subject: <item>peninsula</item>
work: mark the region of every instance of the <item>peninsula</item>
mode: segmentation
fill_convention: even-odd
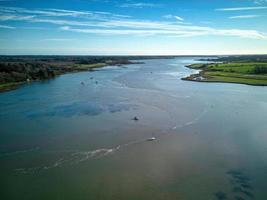
[[[203,61],[210,61],[207,63],[203,63],[193,64],[185,66],[192,69],[201,70],[197,74],[193,74],[189,76],[181,79],[183,80],[203,82],[218,82],[235,83],[251,85],[260,86],[267,86],[267,55],[253,55],[249,56],[234,56],[220,57],[217,59],[212,59],[200,60]]]

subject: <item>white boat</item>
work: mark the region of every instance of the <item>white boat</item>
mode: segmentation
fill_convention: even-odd
[[[150,137],[152,138],[148,138],[147,141],[153,141],[157,139],[154,137]]]

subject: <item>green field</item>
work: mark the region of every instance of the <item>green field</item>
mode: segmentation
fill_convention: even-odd
[[[198,81],[207,82],[220,82],[237,83],[253,85],[258,85],[267,86],[267,62],[231,62],[229,63],[223,63],[201,64],[193,64],[187,67],[194,69],[199,69],[203,70],[198,74],[195,74],[183,79],[186,80]],[[203,79],[199,79],[200,76]]]

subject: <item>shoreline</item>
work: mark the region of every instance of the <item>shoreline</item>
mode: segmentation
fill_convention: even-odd
[[[74,64],[70,66],[66,67],[59,68],[55,67],[49,67],[49,71],[51,69],[53,73],[52,75],[49,75],[44,78],[30,79],[19,81],[3,82],[5,83],[0,84],[0,93],[6,92],[17,89],[21,86],[28,83],[29,84],[33,82],[39,81],[43,81],[53,79],[58,77],[58,76],[70,73],[76,73],[89,71],[93,71],[99,68],[103,68],[109,66],[115,66],[122,67],[123,65],[138,64],[143,64],[143,62],[134,61],[126,60],[122,60],[124,61],[107,62],[103,63],[83,64]]]
[[[266,79],[260,78],[262,79],[257,79],[257,75],[253,74],[243,74],[239,76],[231,76],[236,74],[232,73],[229,73],[225,75],[216,75],[217,71],[213,71],[209,69],[209,65],[215,65],[219,63],[208,63],[204,64],[200,63],[198,64],[185,65],[184,67],[191,69],[197,70],[201,70],[197,73],[194,73],[189,75],[189,76],[181,78],[181,80],[188,81],[200,82],[209,83],[223,83],[240,84],[254,86],[267,86],[267,76],[266,74]],[[261,76],[265,76],[265,73],[264,75]]]
[[[13,90],[14,90],[27,83],[26,81],[24,82],[14,82],[10,83],[0,84],[0,93],[7,92]]]

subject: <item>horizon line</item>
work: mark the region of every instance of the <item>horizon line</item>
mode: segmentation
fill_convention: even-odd
[[[202,57],[209,56],[236,56],[257,55],[266,55],[267,57],[267,53],[248,53],[246,54],[178,54],[165,54],[167,55],[161,54],[122,54],[87,54],[89,55],[81,54],[0,54],[0,58],[2,56],[85,56],[100,56],[105,57],[112,56],[117,57],[115,56],[128,57],[143,56],[150,57],[157,56],[162,57],[166,57],[170,56],[174,57],[187,56],[204,56]]]

